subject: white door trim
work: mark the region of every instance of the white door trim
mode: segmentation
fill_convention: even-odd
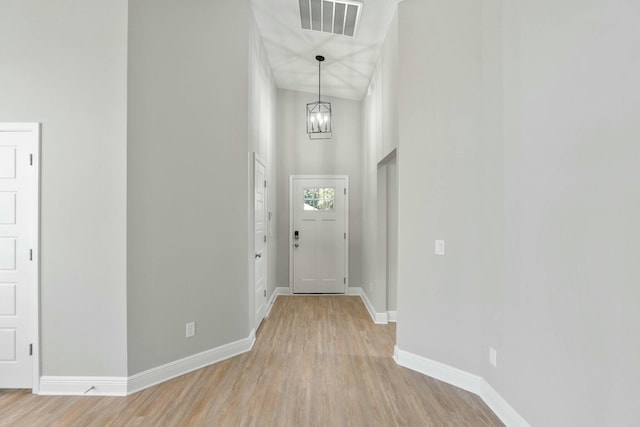
[[[250,259],[251,267],[251,284],[250,288],[251,326],[258,329],[255,306],[256,306],[255,289],[256,272],[255,265],[255,217],[256,167],[256,161],[264,165],[265,173],[264,181],[268,181],[267,177],[267,164],[264,158],[256,152],[253,152],[251,168],[252,171],[251,176],[251,209],[250,213],[251,229]],[[269,238],[268,236],[263,251],[263,260],[265,267],[265,281],[264,285],[265,293],[268,289],[268,259],[269,255],[268,250]],[[264,208],[267,214],[264,219],[265,223],[265,233],[267,237],[269,233],[269,221],[268,214],[269,210],[268,189],[268,182],[265,187],[264,204]],[[267,301],[265,297],[265,305],[264,314],[260,322],[266,317],[266,312],[269,308],[266,304]]]
[[[349,224],[349,202],[350,196],[349,179],[349,175],[290,175],[289,196],[289,288],[293,295],[293,250],[294,240],[293,236],[294,230],[294,199],[294,179],[344,179],[346,192],[345,217],[346,246],[345,251],[345,272],[346,282],[344,286],[344,294],[346,295],[349,288],[349,243],[350,239]]]
[[[32,384],[32,394],[38,394],[40,389],[40,348],[39,344],[40,340],[39,332],[40,316],[40,309],[39,305],[40,297],[40,198],[41,179],[40,162],[41,131],[41,127],[40,123],[4,122],[0,124],[0,132],[33,132],[36,136],[37,141],[31,161],[36,175],[35,182],[35,191],[29,196],[34,207],[34,212],[30,219],[31,225],[34,231],[33,235],[34,239],[32,243],[33,249],[33,258],[35,273],[33,276],[35,282],[30,284],[32,288],[31,296],[32,300],[30,305],[31,309],[30,317],[33,319],[31,332],[33,373]]]

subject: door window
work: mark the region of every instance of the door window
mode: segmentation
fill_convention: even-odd
[[[305,211],[334,211],[335,188],[331,187],[327,188],[311,187],[305,187],[303,193],[304,200],[303,201]]]

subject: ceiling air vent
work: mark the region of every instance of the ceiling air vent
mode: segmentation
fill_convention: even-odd
[[[301,27],[304,29],[325,32],[353,37],[355,35],[363,4],[359,1],[343,0],[334,1],[326,0],[299,0],[299,4],[301,23]]]

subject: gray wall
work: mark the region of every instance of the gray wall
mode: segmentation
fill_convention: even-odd
[[[0,10],[0,121],[42,122],[41,237],[41,337],[43,375],[63,375],[126,376],[126,121],[127,1],[69,1],[25,0],[17,2],[1,1]]]
[[[640,102],[638,48],[640,4],[630,1],[536,1],[406,0],[399,5],[400,85],[399,228],[398,347],[484,377],[531,425],[632,426],[640,419],[636,386],[640,379],[640,345],[635,336],[640,328],[637,306],[640,272],[634,250],[640,235],[637,184],[640,180],[640,129],[637,118]],[[446,256],[433,256],[433,240],[446,240]],[[488,346],[498,349],[497,369],[488,364]]]
[[[279,214],[277,203],[277,151],[278,147],[276,134],[277,126],[277,98],[278,92],[262,38],[258,30],[253,14],[250,21],[249,84],[249,151],[258,153],[266,163],[267,169],[267,207],[271,215],[267,227],[267,256],[268,262],[267,295],[269,299],[277,285],[276,274],[278,263],[277,243],[278,239],[277,226],[277,218]],[[251,241],[249,245],[250,253],[249,259],[253,261],[254,235],[250,233]],[[249,213],[250,230],[252,229],[254,218],[252,209]],[[250,261],[250,277],[253,277],[253,262]],[[250,191],[250,199],[254,195]]]
[[[361,136],[360,131],[361,107],[359,102],[323,96],[323,99],[332,103],[333,122],[332,121],[333,139],[310,141],[306,133],[305,114],[306,104],[317,100],[317,95],[287,90],[278,90],[278,101],[277,206],[279,214],[277,218],[278,248],[278,261],[277,276],[278,286],[288,286],[289,282],[289,175],[349,175],[350,194],[349,207],[350,236],[349,259],[349,281],[352,286],[358,286],[362,283],[361,230],[358,226],[362,218],[361,201]]]
[[[360,223],[363,237],[363,289],[379,314],[396,308],[394,291],[396,279],[395,275],[397,254],[397,191],[394,183],[397,179],[397,165],[392,165],[396,155],[394,151],[398,148],[398,25],[397,14],[390,18],[389,27],[367,92],[362,101],[362,124],[361,129],[363,142],[362,147],[362,181],[363,189],[361,197],[364,215]]]
[[[386,262],[387,266],[387,311],[397,311],[397,275],[398,253],[398,181],[397,153],[396,151],[389,158],[386,164],[387,190],[386,188],[387,243],[387,258]]]
[[[188,7],[178,0],[137,0],[129,5],[128,226],[128,372],[132,374],[249,336],[248,293],[249,279],[247,253],[249,168],[248,155],[248,113],[249,5],[247,1],[190,2]],[[185,339],[185,322],[196,321],[197,336]]]
[[[640,418],[639,395],[640,373],[640,311],[640,266],[638,259],[640,204],[640,79],[640,3],[632,0],[600,0],[591,2],[542,0],[505,3],[505,40],[510,41],[505,54],[505,232],[504,339],[498,355],[503,360],[494,383],[533,425],[636,426]]]
[[[491,317],[500,311],[502,231],[502,153],[497,113],[500,92],[482,91],[492,87],[499,76],[483,70],[495,71],[496,63],[491,54],[497,47],[492,33],[500,30],[494,21],[483,26],[483,2],[466,0],[442,1],[404,1],[399,8],[400,105],[399,208],[398,320],[397,343],[400,348],[478,374],[486,374],[489,345],[496,346],[499,334]],[[433,255],[435,239],[445,240],[446,256]]]

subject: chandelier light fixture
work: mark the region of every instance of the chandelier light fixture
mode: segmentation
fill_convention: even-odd
[[[310,139],[328,139],[332,138],[331,118],[331,103],[321,101],[320,92],[321,87],[320,68],[322,63],[325,59],[323,56],[319,55],[315,57],[318,62],[318,102],[308,103],[306,107],[307,117],[307,132]]]

